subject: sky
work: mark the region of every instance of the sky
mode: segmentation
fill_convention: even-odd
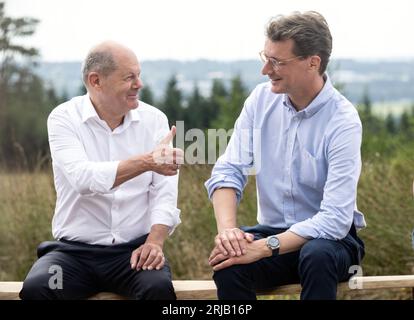
[[[29,16],[40,20],[36,33],[31,39],[20,39],[20,43],[33,45],[39,49],[43,60],[57,62],[82,60],[92,46],[104,40],[114,40],[124,44],[134,50],[140,60],[170,59],[193,60],[201,58],[223,60],[258,59],[258,52],[264,48],[264,32],[266,24],[272,16],[298,11],[315,10],[324,15],[330,27],[333,38],[333,58],[375,59],[414,59],[414,1],[410,0],[375,1],[371,0],[288,0],[284,1],[270,0],[118,0],[6,0],[6,14],[13,17]]]

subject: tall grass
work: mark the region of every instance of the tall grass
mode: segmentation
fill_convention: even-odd
[[[53,214],[55,198],[55,193],[51,174],[47,173],[12,173],[2,172],[0,175],[0,280],[22,280],[27,272],[30,266],[36,260],[36,247],[42,240],[51,239],[51,219]]]
[[[413,169],[414,164],[408,155],[400,156],[391,161],[368,161],[364,163],[358,191],[358,199],[359,209],[364,212],[368,224],[367,228],[359,233],[366,245],[366,254],[362,267],[365,275],[411,274],[414,263],[414,252],[411,246],[411,232],[414,227],[414,202],[412,194]],[[51,172],[22,173],[13,173],[1,172],[0,177],[0,280],[22,281],[36,257],[36,246],[42,241],[51,239],[51,222],[55,201],[55,194]],[[203,184],[210,177],[211,166],[187,166],[182,167],[180,174],[179,193],[179,205],[182,223],[166,242],[165,251],[171,265],[174,279],[210,279],[212,273],[207,261],[216,231],[214,216],[212,207]],[[239,208],[238,223],[242,225],[251,225],[256,223],[256,194],[254,177],[251,177]],[[398,292],[392,297],[407,297],[404,293]]]

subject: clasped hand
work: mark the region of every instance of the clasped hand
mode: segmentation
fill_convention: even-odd
[[[260,249],[263,245],[263,240],[254,241],[254,236],[237,228],[230,229],[226,229],[219,233],[215,238],[215,246],[210,255],[209,259],[209,263],[213,268],[214,272],[235,264],[245,264],[253,262],[263,258],[262,253]]]

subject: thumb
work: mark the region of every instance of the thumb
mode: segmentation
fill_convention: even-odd
[[[161,140],[159,144],[164,145],[169,145],[172,141],[174,137],[176,134],[176,127],[174,126],[172,126],[171,129],[167,135]]]
[[[254,235],[250,233],[247,233],[246,231],[245,235],[245,239],[250,243],[254,241]]]

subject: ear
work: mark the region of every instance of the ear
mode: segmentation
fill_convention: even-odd
[[[319,56],[315,55],[313,56],[311,56],[310,59],[309,65],[311,69],[316,71],[319,72],[319,70],[321,62],[321,58]]]
[[[101,85],[101,80],[99,74],[96,72],[90,72],[88,75],[87,79],[88,85],[92,88],[99,88]]]

